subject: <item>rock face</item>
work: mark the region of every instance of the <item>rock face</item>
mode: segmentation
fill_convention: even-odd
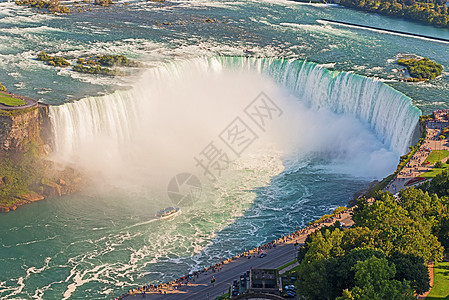
[[[51,128],[48,112],[49,110],[47,105],[35,103],[37,104],[33,107],[22,110],[0,111],[0,155],[21,152],[25,151],[25,146],[31,142],[39,146],[43,149],[45,144],[50,144]]]
[[[19,107],[8,107],[0,104],[0,212],[7,212],[12,211],[23,205],[51,197],[58,197],[79,191],[84,186],[83,176],[76,170],[67,166],[60,166],[45,158],[52,148],[52,132],[48,106],[25,97],[26,105]]]

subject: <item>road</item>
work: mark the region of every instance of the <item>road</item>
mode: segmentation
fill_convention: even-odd
[[[289,238],[284,242],[279,243],[278,246],[262,251],[268,255],[260,259],[256,253],[252,254],[252,258],[243,257],[229,261],[223,265],[221,271],[213,272],[210,270],[206,273],[201,273],[195,281],[187,286],[184,284],[176,290],[170,288],[166,294],[149,293],[144,296],[140,294],[129,295],[124,299],[137,299],[135,298],[172,300],[179,299],[196,299],[201,300],[212,299],[225,293],[228,292],[229,287],[235,279],[239,280],[239,276],[247,271],[251,268],[255,269],[258,268],[275,269],[295,259],[297,251],[295,245],[296,242],[303,244],[308,233],[325,225],[329,225],[332,223],[325,223],[315,228],[311,228],[303,234]],[[345,211],[338,220],[348,226],[353,225],[350,212]],[[216,281],[214,285],[210,284],[214,275]]]
[[[130,295],[125,299],[135,299],[135,298],[172,300],[179,299],[212,299],[227,292],[230,284],[236,279],[238,280],[240,275],[252,268],[261,268],[274,269],[294,260],[297,252],[294,245],[294,240],[289,243],[279,245],[274,248],[264,250],[267,256],[263,258],[259,258],[255,252],[256,256],[253,255],[251,259],[244,257],[234,260],[229,263],[223,265],[221,271],[217,272],[208,271],[207,274],[202,274],[195,278],[195,282],[186,286],[184,285],[174,293],[164,295],[158,294],[149,294],[144,297],[141,295]],[[211,282],[213,275],[216,281],[213,287]]]

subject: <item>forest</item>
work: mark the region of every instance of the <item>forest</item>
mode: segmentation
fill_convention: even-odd
[[[340,5],[365,11],[373,12],[385,15],[400,17],[411,20],[440,27],[448,27],[449,16],[448,15],[448,9],[446,5],[447,0],[430,0],[428,1],[404,0],[341,0]]]
[[[443,252],[449,248],[449,171],[444,171],[430,182],[417,188],[409,188],[400,192],[397,198],[387,192],[377,192],[373,201],[363,198],[358,203],[353,216],[354,226],[347,230],[343,230],[338,222],[331,226],[324,227],[308,236],[304,245],[298,251],[299,268],[298,273],[300,294],[308,299],[337,299],[341,300],[358,299],[417,299],[412,295],[424,293],[430,289],[427,261],[440,262],[443,258]]]

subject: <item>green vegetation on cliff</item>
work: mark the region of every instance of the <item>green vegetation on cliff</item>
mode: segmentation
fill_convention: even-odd
[[[397,63],[406,67],[410,75],[411,76],[419,81],[424,80],[429,80],[433,79],[442,74],[443,67],[435,62],[430,60],[427,57],[422,59],[398,59]]]
[[[370,0],[341,0],[340,5],[365,11],[377,13],[379,14],[400,17],[411,20],[440,27],[449,27],[448,21],[449,23],[448,9],[445,4],[447,0]]]
[[[2,93],[0,91],[0,104],[3,104],[9,106],[17,106],[24,105],[25,103],[25,101],[21,99],[13,97],[8,94]]]
[[[1,81],[0,84],[0,91],[7,91],[7,90],[5,86],[1,84]]]
[[[37,166],[36,162],[39,155],[36,144],[30,143],[26,152],[22,155],[12,155],[4,157],[0,160],[0,204],[5,205],[13,204],[18,199],[14,198],[19,195],[29,193],[31,185],[38,183],[42,174],[42,168]]]
[[[37,142],[28,143],[24,152],[17,152],[6,154],[1,152],[0,161],[0,212],[7,212],[15,209],[19,206],[46,197],[51,197],[60,196],[80,189],[83,183],[80,173],[71,168],[67,167],[62,170],[51,161],[47,160],[42,152],[42,147]]]
[[[49,65],[53,66],[66,67],[70,65],[70,64],[67,60],[62,57],[56,56],[51,56],[46,53],[44,52],[46,51],[42,51],[42,52],[38,54],[37,58],[39,61],[43,61],[45,62]]]
[[[309,223],[309,226],[313,224],[319,223],[329,218],[331,218],[340,213],[343,211],[347,210],[347,207],[337,207],[332,213],[328,215],[324,215],[320,218],[314,221]]]

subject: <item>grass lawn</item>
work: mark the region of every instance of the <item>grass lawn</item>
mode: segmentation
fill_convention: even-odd
[[[440,262],[435,264],[434,269],[434,284],[431,291],[426,299],[430,300],[443,299],[449,299],[449,262]]]
[[[443,164],[443,168],[434,168],[431,170],[426,172],[419,176],[421,177],[428,178],[432,178],[439,174],[444,170],[445,170],[449,168],[449,164]]]
[[[428,157],[426,158],[425,162],[429,162],[432,164],[436,163],[437,161],[441,160],[446,157],[449,156],[449,151],[445,150],[432,150]]]
[[[10,95],[2,93],[0,93],[0,104],[4,104],[10,106],[18,106],[26,104],[24,100],[12,97]]]

